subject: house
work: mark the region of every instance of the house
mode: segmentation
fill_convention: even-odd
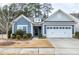
[[[79,13],[70,13],[71,15],[79,19]]]
[[[58,10],[54,10],[54,11],[51,16],[50,15],[47,19],[43,20],[39,18],[34,18],[32,21],[31,19],[26,17],[27,16],[21,15],[14,20],[13,19],[12,26],[12,33],[13,33],[17,32],[15,31],[19,29],[26,31],[27,33],[31,33],[33,35],[31,36],[36,36],[40,33],[42,33],[42,35],[47,37],[50,38],[72,38],[75,32],[76,32],[76,28],[75,25],[79,22],[78,19],[71,15],[70,15],[59,9]]]
[[[70,14],[78,19],[79,19],[79,13],[70,13]],[[79,23],[78,23],[74,26],[76,27],[76,31],[79,32]]]

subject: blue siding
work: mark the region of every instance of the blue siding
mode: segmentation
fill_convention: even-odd
[[[15,33],[17,29],[17,25],[28,25],[28,32],[31,33],[31,23],[28,21],[23,17],[22,17],[17,21],[16,22],[14,25],[14,31]]]

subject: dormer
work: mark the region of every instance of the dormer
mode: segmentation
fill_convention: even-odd
[[[34,17],[34,22],[41,22],[41,18],[36,17],[35,19]]]

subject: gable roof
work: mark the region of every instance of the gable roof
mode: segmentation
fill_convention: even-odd
[[[11,22],[14,23],[20,19],[22,17],[26,19],[28,21],[32,23],[32,21],[28,18],[22,14],[14,20]]]
[[[74,21],[77,23],[79,23],[79,20],[73,16],[65,12],[60,9],[56,9],[54,10],[53,11],[53,12],[51,16],[50,16],[45,20],[43,21],[48,21],[50,17],[52,17],[55,13],[59,12],[59,11],[63,13],[72,19],[69,20]]]

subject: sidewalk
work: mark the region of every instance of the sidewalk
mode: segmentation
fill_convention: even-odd
[[[38,55],[42,54],[45,55],[49,54],[50,55],[54,55],[54,48],[0,48],[0,55]]]

